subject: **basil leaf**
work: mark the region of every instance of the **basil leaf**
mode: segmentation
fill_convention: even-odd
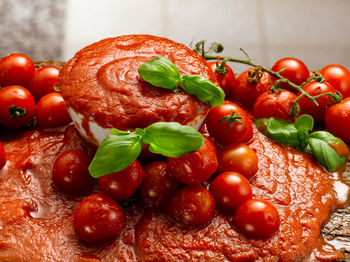
[[[328,145],[328,143],[320,139],[310,137],[308,141],[312,152],[320,164],[327,168],[328,170],[333,171],[337,169],[340,166],[346,161],[346,157],[340,157],[337,153],[332,147]]]
[[[151,125],[146,128],[144,135],[142,139],[144,143],[150,144],[149,150],[154,153],[161,154],[168,157],[179,157],[184,155],[190,152],[198,150],[202,146],[204,142],[204,137],[197,131],[191,127],[182,125],[176,122],[159,122]]]
[[[321,140],[328,143],[337,143],[341,140],[330,133],[326,131],[317,131],[312,133],[311,132],[310,137],[313,138],[319,139]]]
[[[168,90],[173,91],[177,90],[177,85],[181,82],[181,77],[179,72],[176,66],[168,59],[164,57],[157,57],[145,63],[139,67],[138,72],[142,79],[147,82],[155,86],[164,88]]]
[[[186,92],[191,95],[195,95],[200,101],[207,102],[212,107],[221,105],[224,102],[225,94],[223,90],[212,82],[204,77],[199,75],[184,75],[180,84],[181,88]]]
[[[297,147],[298,150],[303,151],[307,151],[308,145],[308,140],[310,136],[309,135],[309,127],[303,126],[299,126],[297,130],[298,131],[298,135],[299,145]]]
[[[92,177],[96,178],[115,172],[125,169],[126,167],[138,157],[141,151],[142,144],[140,136],[134,133],[128,133],[130,134],[113,135],[107,136],[101,143],[89,167],[89,172]],[[111,132],[116,132],[115,130]]]
[[[113,135],[127,135],[131,133],[130,131],[124,131],[113,128],[112,127],[111,132]]]
[[[299,116],[296,120],[294,124],[297,129],[302,126],[303,127],[308,131],[311,131],[313,129],[314,125],[314,120],[312,116],[307,114],[302,114],[304,115]]]
[[[281,119],[279,119],[271,117],[272,118],[265,118],[263,122],[266,125],[265,130],[265,135],[279,143],[294,146],[299,146],[298,131],[296,127],[295,127],[293,122]],[[258,123],[263,121],[259,120]]]

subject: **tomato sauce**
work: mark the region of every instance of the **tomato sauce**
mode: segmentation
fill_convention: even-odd
[[[144,63],[158,56],[163,56],[171,60],[177,67],[182,75],[186,74],[201,75],[216,83],[215,75],[208,67],[204,59],[184,45],[164,38],[147,35],[129,35],[113,38],[109,38],[93,44],[81,50],[65,65],[60,74],[60,87],[68,108],[72,108],[77,112],[83,115],[86,121],[92,121],[104,128],[114,127],[122,130],[146,127],[154,122],[163,121],[174,121],[184,124],[195,121],[197,116],[206,115],[208,108],[204,103],[182,91],[178,92],[170,92],[164,89],[152,86],[141,79],[138,74],[138,68]],[[88,126],[84,125],[89,136],[90,132]]]
[[[255,137],[249,145],[257,152],[260,170],[251,181],[253,197],[265,199],[273,203],[279,211],[281,222],[279,232],[266,239],[249,239],[237,231],[230,223],[230,219],[216,211],[215,217],[206,226],[190,228],[176,222],[162,211],[146,209],[135,203],[126,209],[127,226],[115,240],[94,245],[85,243],[74,233],[73,222],[74,210],[83,196],[70,196],[62,192],[53,185],[51,173],[54,161],[62,152],[71,149],[81,149],[93,155],[95,147],[85,142],[72,125],[51,130],[37,130],[8,134],[4,131],[0,136],[7,153],[7,164],[0,171],[0,261],[162,261],[297,261],[309,259],[329,261],[343,257],[342,253],[325,244],[320,234],[321,227],[333,209],[345,203],[346,197],[341,201],[334,187],[340,185],[348,189],[339,179],[336,174],[327,173],[317,164],[311,156],[298,152],[292,148],[279,145],[262,135],[254,127]]]

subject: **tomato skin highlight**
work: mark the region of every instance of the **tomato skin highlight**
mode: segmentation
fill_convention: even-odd
[[[123,200],[128,198],[132,196],[136,191],[140,185],[143,179],[146,175],[140,163],[135,159],[129,166],[123,170],[107,175],[100,177],[98,180],[102,192],[107,195],[114,199],[119,200]]]
[[[349,133],[350,127],[350,97],[345,99],[341,102],[337,104],[335,104],[331,106],[326,110],[324,120],[327,130],[337,137],[341,138],[344,142],[349,143],[350,141],[350,131]]]
[[[238,105],[232,102],[226,101],[221,105],[216,107],[211,108],[207,117],[205,121],[209,134],[218,142],[223,145],[238,143],[245,143],[251,140],[253,135],[253,132],[247,134],[247,130],[251,129],[247,125],[251,125],[251,121],[247,121],[247,116],[244,110]],[[237,122],[233,123],[232,127],[230,127],[230,122],[222,122],[221,120],[225,117],[231,116],[233,112],[235,116],[242,117],[238,119],[241,123]]]
[[[33,121],[35,106],[35,101],[33,97],[27,89],[21,86],[13,85],[5,87],[0,90],[0,122],[4,124],[7,127],[11,129],[16,129],[23,128],[29,124]],[[17,107],[20,115],[16,117],[11,117],[10,107],[13,106]]]
[[[270,89],[271,75],[266,72],[261,72],[262,76],[258,83],[252,83],[247,80],[249,72],[253,72],[255,70],[252,68],[245,71],[238,76],[235,81],[232,90],[232,95],[233,99],[241,103],[248,108],[252,108],[255,101],[258,96],[264,92],[268,91]]]
[[[214,61],[208,63],[211,70],[215,73],[217,81],[219,82],[220,86],[223,90],[225,93],[225,97],[228,98],[232,96],[231,92],[234,84],[235,78],[234,72],[232,70],[227,64],[226,62],[225,65],[226,70],[227,68],[227,72],[226,74],[222,74],[216,71],[216,61]],[[221,65],[221,61],[217,64]]]
[[[214,174],[218,167],[217,156],[217,151],[214,144],[212,140],[206,137],[204,143],[200,149],[177,158],[168,158],[168,169],[171,175],[172,175],[180,181],[185,184],[190,185],[194,185],[202,183],[207,180]]]
[[[234,172],[225,172],[218,175],[211,183],[209,189],[213,196],[215,200],[216,206],[221,210],[226,213],[230,213],[235,211],[241,204],[247,200],[252,198],[252,190],[249,181],[245,177],[238,173]]]
[[[35,67],[33,61],[27,56],[23,54],[19,53],[13,53],[6,56],[0,60],[0,86],[4,87],[11,85],[19,85],[25,87],[31,82],[34,76],[35,72]]]
[[[42,97],[47,94],[57,92],[57,90],[55,90],[55,85],[58,84],[59,79],[58,78],[60,72],[60,68],[53,66],[48,65],[42,67],[37,70],[32,81],[30,83],[28,87],[28,88],[32,94],[36,101],[37,101]]]
[[[204,225],[210,221],[213,218],[215,210],[215,202],[213,197],[209,190],[200,185],[193,185],[189,186],[186,186],[180,189],[173,197],[170,202],[169,211],[172,217],[186,225],[191,226],[199,226]]]
[[[291,111],[293,102],[297,97],[295,94],[287,90],[281,89],[280,91],[276,91],[272,93],[265,92],[260,95],[256,100],[253,109],[254,114],[256,118],[266,118],[273,117],[290,121],[294,121]]]
[[[117,202],[102,193],[96,193],[98,194],[93,194],[84,198],[76,208],[73,219],[73,225],[76,232],[82,240],[89,242],[98,242],[113,238],[121,232],[125,228],[126,222],[125,216],[121,208]]]
[[[5,165],[7,161],[6,158],[6,152],[4,147],[1,141],[0,143],[0,169],[2,169]]]
[[[332,102],[327,95],[322,97],[316,99],[316,100],[319,105],[317,106],[309,99],[305,97],[300,98],[298,102],[298,103],[300,107],[301,114],[308,114],[312,116],[314,118],[315,122],[322,122],[324,119],[324,115],[328,105]],[[334,94],[335,94],[335,90],[334,89],[330,84],[326,82],[321,83],[314,81],[310,82],[301,88],[305,91],[305,92],[312,96],[314,96],[330,92]]]
[[[61,94],[59,93],[51,93],[42,97],[38,102],[36,108],[36,116],[37,124],[41,127],[57,127],[61,126],[66,125],[71,122],[70,116],[66,108],[65,103]]]
[[[238,208],[234,216],[233,220],[234,226],[238,228],[246,237],[261,238],[266,238],[278,231],[280,222],[279,214],[275,206],[271,203],[261,199],[250,199],[245,202],[240,206]]]
[[[255,175],[259,171],[258,159],[257,155],[253,149],[246,145],[242,144],[235,144],[226,146],[219,150],[218,155],[218,161],[219,165],[218,172],[236,172],[240,174],[249,179]]]
[[[320,74],[324,77],[325,81],[329,83],[335,90],[340,92],[342,95],[343,99],[350,97],[350,71],[349,71],[344,67],[340,65],[332,64],[333,65],[328,65],[323,68],[320,70]]]
[[[69,150],[62,153],[55,161],[53,166],[52,175],[52,179],[56,186],[65,192],[73,194],[80,194],[92,189],[93,184],[94,180],[90,175],[88,169],[91,159],[84,151],[78,150]]]
[[[285,70],[284,71],[280,73],[280,75],[286,78],[296,85],[300,85],[307,80],[307,79],[310,75],[309,71],[307,67],[301,60],[291,57],[287,57],[281,59],[277,61],[276,62],[271,69],[272,71],[277,72],[285,68]],[[297,90],[285,83],[280,83],[279,87],[294,93],[297,93]],[[273,85],[277,79],[273,76],[272,79]]]

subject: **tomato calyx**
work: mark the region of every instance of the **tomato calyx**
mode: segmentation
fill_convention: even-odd
[[[19,107],[15,105],[11,105],[9,108],[9,112],[11,120],[12,119],[14,119],[18,117],[22,117],[26,115],[27,114],[27,110],[24,108]]]
[[[220,61],[221,63],[219,64],[219,60],[220,60],[219,58],[216,62],[216,67],[215,71],[220,74],[224,75],[228,73],[228,69],[225,67],[226,61],[224,60]]]
[[[263,77],[262,68],[261,66],[257,66],[254,70],[248,72],[247,82],[252,83],[258,83],[261,79]]]
[[[236,114],[236,113],[234,110],[231,115],[224,116],[219,122],[228,122],[230,123],[229,127],[227,131],[228,131],[233,127],[234,123],[238,123],[242,125],[243,125],[242,121],[239,120],[243,118],[243,117],[239,115],[239,113]]]

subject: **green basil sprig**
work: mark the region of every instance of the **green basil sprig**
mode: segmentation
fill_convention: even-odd
[[[96,178],[125,169],[130,163],[137,159],[141,151],[142,143],[150,144],[149,151],[168,157],[179,157],[188,153],[199,149],[204,144],[204,137],[197,131],[191,127],[182,125],[176,122],[157,122],[143,129],[137,128],[134,132],[126,131],[122,131],[115,129],[111,129],[112,134],[106,137],[101,143],[89,167],[89,171],[90,175]]]
[[[204,77],[199,75],[185,75],[181,77],[180,73],[176,67],[171,61],[164,57],[157,57],[139,66],[138,72],[142,79],[147,82],[155,86],[164,88],[171,91],[178,91],[178,84],[186,92],[191,95],[195,95],[198,99],[209,104],[211,106],[217,106],[222,104],[225,98],[225,94],[223,90],[212,82]]]
[[[314,126],[314,119],[309,115],[304,114],[297,118],[295,122],[288,121],[271,117],[272,118],[267,118],[257,119],[256,122],[257,128],[263,133],[270,138],[281,144],[284,144],[296,147],[300,151],[312,153],[319,163],[330,171],[334,171],[346,161],[346,156],[340,156],[332,146],[337,144],[344,143],[340,138],[334,137],[331,133],[324,131],[311,132]]]

